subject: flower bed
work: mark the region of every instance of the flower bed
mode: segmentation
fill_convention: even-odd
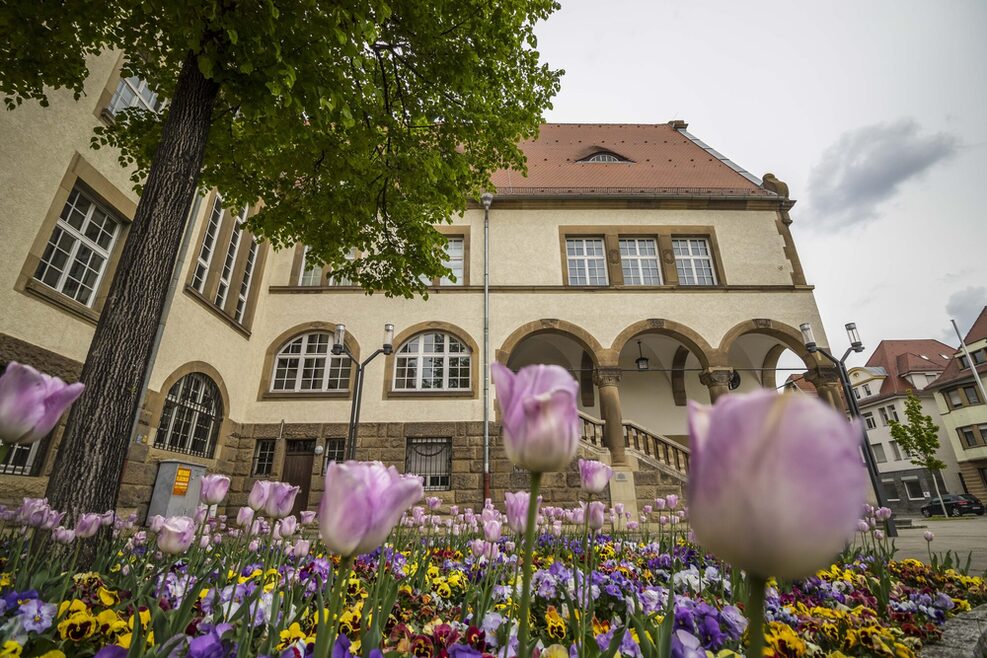
[[[315,652],[320,617],[338,617],[339,631],[333,656],[382,654],[461,658],[515,653],[519,555],[514,536],[497,539],[493,556],[481,540],[483,519],[501,518],[488,509],[483,516],[469,511],[439,520],[420,508],[407,516],[384,548],[358,557],[340,583],[344,601],[337,614],[328,611],[333,579],[340,574],[340,558],[328,555],[319,540],[278,538],[263,521],[253,528],[257,535],[227,527],[222,517],[205,520],[187,553],[173,557],[157,549],[154,535],[118,519],[114,539],[105,540],[94,570],[62,578],[38,560],[18,566],[7,560],[0,582],[0,655],[98,656],[155,655],[204,657],[243,655],[310,656]],[[571,510],[542,509],[543,529],[533,559],[530,633],[547,656],[618,654],[628,656],[659,655],[633,618],[660,628],[669,613],[672,656],[742,656],[747,622],[743,610],[745,579],[688,541],[684,524],[648,524],[657,534],[617,532],[596,535],[589,551]],[[870,531],[830,569],[794,583],[769,583],[766,605],[766,646],[778,656],[912,656],[926,642],[936,641],[948,616],[987,601],[985,581],[914,560],[884,562],[887,543]],[[586,556],[591,557],[590,587],[593,615],[590,623],[577,612],[585,608]],[[6,556],[26,541],[21,534],[7,534]]]

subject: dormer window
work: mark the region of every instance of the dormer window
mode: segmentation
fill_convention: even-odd
[[[617,163],[632,162],[627,159],[608,151],[599,151],[579,161],[581,163]]]

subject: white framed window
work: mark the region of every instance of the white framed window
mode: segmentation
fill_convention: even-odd
[[[327,438],[325,444],[323,466],[323,474],[325,473],[330,463],[334,462],[341,463],[345,461],[345,457],[346,439],[342,438]]]
[[[896,486],[894,480],[882,480],[881,482],[884,495],[886,500],[891,501],[900,501],[900,495]]]
[[[253,475],[269,475],[272,473],[276,448],[275,439],[259,439],[256,443],[253,457],[252,472]]]
[[[456,279],[454,282],[451,278],[445,276],[440,279],[439,285],[444,286],[463,286],[464,284],[465,241],[463,237],[448,237],[446,247],[446,256],[443,262],[443,266],[451,270]]]
[[[127,78],[122,78],[107,108],[110,113],[114,115],[122,110],[133,107],[137,107],[155,113],[159,112],[163,104],[157,93],[150,88],[147,82],[135,76]]]
[[[249,296],[252,276],[256,260],[259,243],[255,240],[251,239],[251,244],[248,252],[240,287],[234,317],[237,322],[243,322],[246,307]]]
[[[216,240],[224,212],[221,195],[217,194],[214,199],[207,226],[196,262],[191,285],[197,292],[202,293],[204,289],[208,272],[215,249]]]
[[[222,309],[225,306],[240,245],[242,236],[242,223],[246,216],[247,211],[247,207],[244,207],[243,211],[235,220],[232,229],[224,263],[220,278],[215,300],[215,304]]]
[[[876,429],[876,422],[872,412],[867,412],[862,414],[867,429]]]
[[[353,281],[347,278],[339,276],[335,276],[330,272],[328,279],[328,285],[333,286],[351,286],[355,285]],[[355,247],[348,251],[345,257],[347,261],[354,261],[357,255],[357,251]]]
[[[396,357],[393,388],[397,391],[460,391],[469,390],[471,386],[471,351],[467,345],[450,334],[438,332],[428,332],[414,336],[401,346]]]
[[[655,238],[619,238],[619,245],[624,285],[662,285],[658,255],[657,244]]]
[[[863,390],[865,395],[868,396],[872,395],[871,389],[869,385],[869,383],[864,383],[863,386]]]
[[[306,245],[304,249],[302,265],[298,282],[298,286],[319,286],[322,282],[322,266],[318,264],[312,265],[308,264],[308,255],[310,251],[310,247]]]
[[[878,409],[882,422],[883,427],[889,425],[889,417],[885,407],[881,407]]]
[[[973,426],[959,427],[957,431],[962,439],[965,448],[972,448],[977,446],[979,442],[975,431],[974,430]]]
[[[909,500],[923,500],[926,498],[920,482],[917,478],[911,478],[909,479],[903,479],[902,482]]]
[[[119,222],[77,185],[69,196],[34,274],[34,278],[72,299],[86,306],[92,306],[118,231]]]
[[[683,238],[672,240],[679,285],[717,285],[708,239],[704,238]]]
[[[963,400],[959,389],[953,389],[946,392],[949,403],[951,407],[959,407],[963,406]]]
[[[604,242],[603,238],[566,238],[568,277],[568,284],[574,286],[608,286],[608,278]]]
[[[895,422],[899,422],[899,417],[897,413],[896,409],[894,405],[889,405],[887,408],[887,414],[890,420],[894,420]]]
[[[405,473],[417,475],[423,479],[424,490],[450,490],[451,479],[452,443],[450,438],[409,437],[407,441]]]
[[[333,336],[325,332],[312,332],[292,339],[282,347],[276,355],[272,380],[272,392],[307,392],[344,391],[348,389],[350,376],[350,359],[344,355],[332,355],[331,350]]]
[[[855,398],[859,400],[861,397],[860,389],[855,387],[854,389],[853,387],[853,391]]]
[[[894,457],[894,461],[902,461],[902,455],[897,441],[892,440],[890,443]]]
[[[883,463],[887,462],[887,457],[884,448],[883,444],[872,444],[871,447],[872,452],[877,463]]]
[[[583,162],[600,163],[614,163],[621,162],[621,159],[610,153],[596,153]]]
[[[167,395],[155,439],[154,445],[163,449],[211,458],[214,452],[216,441],[223,415],[223,407],[218,388],[209,377],[197,372],[188,374],[173,385]]]

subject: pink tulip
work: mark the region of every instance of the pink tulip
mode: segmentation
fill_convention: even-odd
[[[292,555],[296,558],[301,558],[307,556],[310,550],[311,545],[310,540],[300,539],[294,544]]]
[[[60,526],[52,530],[52,537],[55,542],[62,544],[71,544],[75,539],[75,532]]]
[[[237,525],[243,528],[247,528],[252,525],[254,518],[254,511],[252,508],[244,506],[239,509],[236,521]]]
[[[589,460],[579,459],[578,464],[580,475],[582,489],[590,493],[600,493],[605,490],[612,476],[612,468],[608,465],[596,460]]]
[[[296,517],[292,515],[280,520],[278,526],[281,537],[286,538],[296,534],[298,527],[298,523]]]
[[[420,478],[400,475],[394,467],[385,467],[381,462],[363,462],[349,461],[343,464],[332,462],[327,469],[325,487],[319,510],[320,534],[330,550],[344,556],[364,553],[374,550],[383,543],[404,512],[423,497],[423,486]]]
[[[307,525],[311,523],[315,520],[316,516],[316,512],[312,511],[300,511],[300,523],[303,525]]]
[[[702,545],[736,567],[765,578],[773,576],[788,579],[804,577],[829,564],[851,538],[866,497],[867,477],[859,452],[861,429],[847,422],[841,414],[814,397],[781,395],[770,390],[722,396],[712,408],[690,402],[689,424],[692,452],[687,487],[692,528]]]
[[[248,506],[256,512],[262,511],[264,508],[271,491],[272,486],[274,483],[270,481],[259,480],[254,482],[250,493],[248,497]]]
[[[891,509],[886,507],[881,507],[874,511],[874,517],[878,520],[884,521],[889,519],[892,517],[893,513]]]
[[[671,510],[676,508],[678,504],[679,500],[678,496],[674,494],[669,494],[664,498],[667,504],[667,508]]]
[[[206,505],[213,505],[218,504],[223,501],[226,496],[230,486],[231,481],[228,476],[217,474],[204,475],[201,480],[200,497],[200,501]]]
[[[487,542],[495,542],[500,539],[502,529],[501,522],[498,520],[485,521],[483,525],[484,536]]]
[[[434,496],[430,496],[425,499],[425,503],[429,510],[435,510],[439,508],[441,504],[441,499]]]
[[[191,545],[195,537],[196,527],[194,520],[186,516],[173,516],[165,519],[157,536],[157,547],[164,553],[175,555],[184,553]]]
[[[299,486],[292,485],[282,482],[272,482],[269,493],[264,505],[264,510],[267,516],[277,519],[285,517],[290,513],[294,506],[296,497],[300,490]]]
[[[664,510],[666,506],[666,502],[664,498],[659,498],[655,500],[654,509],[660,511]]]
[[[505,495],[505,502],[507,514],[507,522],[510,528],[515,532],[519,534],[524,534],[527,523],[527,516],[530,499],[530,493],[522,491],[517,493],[507,492]]]
[[[598,531],[603,527],[605,520],[605,505],[600,501],[592,501],[588,506],[588,523],[591,530]]]
[[[148,527],[151,531],[156,533],[160,531],[165,522],[165,518],[160,515],[152,515],[148,520]]]
[[[115,510],[108,510],[101,515],[101,523],[104,527],[112,525],[116,517]]]
[[[923,534],[923,538],[928,542],[932,542],[934,538],[934,534],[930,531],[926,530]]]
[[[78,538],[88,538],[94,536],[102,525],[101,515],[93,513],[88,513],[80,515],[75,528],[75,536]]]
[[[0,441],[10,444],[28,444],[36,442],[45,437],[55,426],[65,411],[82,393],[84,386],[81,382],[68,385],[60,379],[43,374],[31,367],[10,361],[0,379]]]
[[[196,525],[201,525],[206,519],[209,511],[207,507],[200,506],[196,510],[193,519]]]
[[[491,373],[496,390],[498,404],[502,412],[503,442],[506,454],[513,463],[533,473],[565,470],[576,455],[579,442],[579,420],[577,406],[578,383],[566,370],[558,366],[538,365],[524,367],[516,374],[502,364],[493,363]]]

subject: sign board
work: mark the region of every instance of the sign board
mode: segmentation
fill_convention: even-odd
[[[188,468],[179,466],[176,471],[172,493],[173,496],[186,496],[191,478],[191,470]]]

